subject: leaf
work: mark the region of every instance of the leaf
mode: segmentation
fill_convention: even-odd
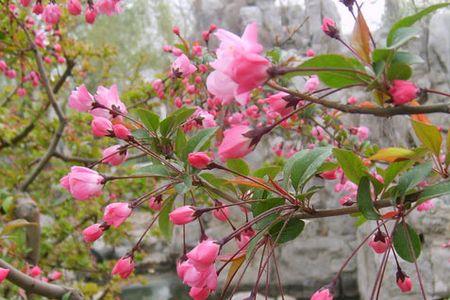
[[[281,54],[281,49],[279,47],[275,47],[275,48],[266,52],[266,56],[270,58],[272,62],[276,64],[280,62]]]
[[[408,27],[404,28],[401,28],[396,31],[393,38],[392,43],[393,44],[388,44],[388,48],[390,49],[394,49],[398,48],[402,46],[414,38],[418,38],[421,32],[421,30],[417,28],[413,28]]]
[[[389,80],[393,80],[397,79],[402,80],[406,80],[410,78],[412,74],[412,70],[410,66],[404,63],[398,62],[393,62],[390,66],[388,70],[388,74],[387,75]]]
[[[137,170],[138,175],[139,174],[144,174],[157,177],[168,177],[171,175],[166,166],[159,164],[154,163],[150,163],[144,165]]]
[[[143,122],[147,129],[151,130],[155,132],[158,130],[159,126],[159,116],[155,113],[152,111],[147,110],[143,109],[138,109],[137,112],[140,119]]]
[[[420,194],[418,199],[416,203],[418,205],[430,199],[439,197],[445,195],[450,194],[450,181],[446,181],[438,183],[437,184],[425,187],[421,193]]]
[[[405,160],[409,159],[415,156],[416,154],[415,152],[409,149],[395,147],[391,147],[389,148],[385,148],[381,149],[375,154],[368,158],[371,160],[375,160],[389,162],[393,162]]]
[[[358,74],[354,72],[365,72],[364,67],[358,60],[340,55],[334,54],[325,54],[316,56],[306,61],[298,67],[300,68],[317,68],[317,70],[309,71],[300,71],[289,74],[285,77],[289,78],[295,76],[317,74],[322,82],[328,86],[334,88],[340,88],[348,85],[357,84],[365,84],[370,78],[368,75]],[[330,69],[335,68],[341,70],[331,71],[324,71],[319,69],[324,68]]]
[[[173,226],[172,222],[170,222],[169,218],[169,214],[172,210],[174,201],[175,199],[175,195],[171,195],[165,200],[164,201],[164,205],[160,212],[160,214],[158,220],[159,227],[162,234],[167,240],[171,240],[173,230]]]
[[[293,217],[287,221],[279,221],[269,229],[269,233],[270,233],[274,241],[276,240],[278,244],[282,244],[290,241],[298,237],[303,230],[305,226],[305,222],[298,218]]]
[[[6,235],[15,230],[19,228],[31,226],[38,226],[38,224],[29,222],[27,220],[23,219],[16,219],[6,223],[2,230],[1,235]]]
[[[253,174],[256,177],[262,178],[267,175],[268,177],[272,179],[276,177],[279,172],[281,171],[281,167],[277,166],[266,166],[268,167],[263,167],[254,171]]]
[[[356,184],[359,184],[360,179],[368,173],[367,167],[363,163],[360,157],[351,151],[335,148],[333,150],[333,154],[336,158],[339,164],[343,170],[345,174],[348,179]]]
[[[249,175],[250,171],[248,164],[243,160],[241,159],[229,159],[226,164],[228,168],[241,174],[245,175]]]
[[[291,171],[290,176],[292,184],[295,190],[299,190],[301,186],[302,186],[316,173],[319,168],[324,162],[331,154],[331,147],[319,147],[314,149],[310,149],[299,151],[306,153],[300,157],[293,162]]]
[[[378,220],[380,217],[375,208],[373,202],[371,195],[371,188],[370,181],[369,177],[365,176],[360,179],[357,194],[357,202],[359,210],[366,219],[371,220]]]
[[[443,4],[438,4],[430,6],[417,13],[413,15],[408,16],[396,22],[391,28],[388,34],[387,39],[387,43],[388,47],[392,42],[394,38],[395,33],[397,32],[399,28],[407,27],[411,26],[416,22],[425,16],[439,9],[447,6],[450,5],[450,3],[441,3]]]
[[[427,124],[420,122],[412,120],[412,125],[416,135],[423,145],[432,152],[439,158],[442,142],[442,137],[440,132],[438,128],[431,124]]]
[[[405,196],[407,192],[416,186],[417,184],[426,179],[426,178],[432,170],[433,166],[432,162],[428,162],[426,163],[418,165],[402,175],[399,179],[398,184],[395,190],[396,196],[401,197]]]
[[[183,158],[184,150],[186,149],[186,145],[187,141],[186,136],[184,132],[180,127],[177,131],[177,133],[175,139],[175,152],[179,158]]]
[[[359,11],[353,31],[351,39],[351,44],[355,50],[364,61],[370,64],[371,62],[371,56],[370,35],[370,31],[364,18],[363,14]]]
[[[163,136],[167,136],[171,133],[174,128],[176,128],[187,120],[196,110],[196,108],[190,108],[184,107],[175,111],[165,119],[160,122],[160,132]]]
[[[387,187],[394,180],[397,175],[414,164],[414,161],[408,160],[404,161],[394,162],[390,164],[389,164],[388,168],[385,170],[383,178],[384,180],[384,186]]]
[[[243,256],[241,256],[233,260],[229,268],[226,280],[224,286],[228,286],[233,278],[240,268],[244,262],[246,257],[245,255]]]
[[[212,127],[214,128],[208,128],[198,131],[192,138],[191,137],[187,143],[183,158],[186,159],[189,153],[200,151],[207,147],[205,147],[209,141],[214,135],[218,128],[216,127]]]
[[[413,228],[403,221],[398,223],[394,230],[393,237],[393,244],[396,251],[399,256],[405,260],[412,263],[420,256],[421,248],[421,243],[419,237]]]
[[[251,208],[251,210],[254,218],[261,214],[275,207],[281,206],[281,205],[285,204],[285,200],[281,198],[271,198],[252,203]],[[254,226],[254,228],[258,230],[263,228],[268,224],[272,222],[276,219],[279,214],[278,212],[273,212],[275,213],[271,214],[257,222]]]

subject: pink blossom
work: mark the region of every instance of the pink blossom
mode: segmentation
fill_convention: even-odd
[[[237,237],[236,238],[236,242],[238,246],[239,249],[242,250],[248,247],[250,240],[255,236],[255,232],[251,227],[242,231],[240,235]]]
[[[191,260],[189,259],[185,261],[177,264],[177,273],[180,278],[186,284],[191,287],[202,288],[207,288],[210,290],[215,290],[217,287],[217,273],[214,264],[209,265],[207,268],[198,270]]]
[[[292,108],[286,106],[289,104],[286,100],[282,99],[290,94],[283,92],[279,92],[277,93],[272,95],[265,99],[265,100],[268,104],[270,109],[271,110],[278,113],[282,116],[286,116],[288,114],[292,111]]]
[[[129,257],[123,257],[119,259],[113,268],[111,274],[114,275],[118,275],[123,279],[127,278],[133,271],[135,267],[135,264],[132,258],[133,257],[127,256]]]
[[[126,115],[127,111],[125,104],[121,101],[119,97],[117,85],[113,84],[110,88],[102,87],[104,86],[99,86],[94,97],[96,101],[100,104],[104,106],[109,109],[100,108],[96,108],[91,111],[92,115],[106,118],[111,119],[117,116],[116,111],[120,111],[120,113]]]
[[[375,234],[374,234],[368,244],[372,248],[375,253],[379,254],[383,253],[388,249],[390,245],[390,241],[389,237],[384,234],[380,231],[379,231]]]
[[[320,84],[319,78],[315,75],[312,75],[306,82],[304,87],[307,92],[311,93],[315,91],[316,91]]]
[[[104,228],[101,226],[103,225],[98,223],[89,226],[83,230],[82,234],[85,242],[90,243],[95,241],[101,237],[104,231]]]
[[[130,131],[125,125],[121,124],[117,124],[113,125],[113,130],[114,134],[117,138],[125,140],[129,138],[131,136],[131,132]]]
[[[229,208],[227,207],[221,207],[223,204],[221,202],[217,201],[216,203],[216,207],[220,207],[213,210],[213,213],[212,213],[215,218],[223,222],[227,221],[227,220],[229,217]]]
[[[4,60],[0,60],[0,71],[5,72],[8,70],[8,66],[7,64]]]
[[[251,139],[242,135],[250,131],[250,127],[243,125],[236,125],[224,131],[224,137],[221,143],[218,147],[218,154],[222,161],[225,161],[229,159],[240,158],[245,156],[252,151],[252,148],[250,147]]]
[[[18,96],[20,97],[24,97],[27,93],[26,89],[24,88],[18,88],[17,93]]]
[[[10,271],[9,269],[3,268],[0,267],[0,283],[2,283],[7,277]]]
[[[333,300],[333,295],[330,291],[329,289],[322,289],[317,291],[311,296],[310,300]]]
[[[207,166],[212,160],[210,156],[207,153],[203,152],[192,152],[194,153],[189,153],[188,158],[188,160],[189,164],[195,168],[199,169],[203,169],[207,167]]]
[[[94,99],[87,89],[83,83],[82,85],[78,87],[73,91],[72,91],[70,95],[68,104],[70,108],[74,109],[80,112],[87,112],[91,109],[94,102]]]
[[[329,36],[333,38],[336,38],[338,35],[338,31],[335,24],[334,20],[333,20],[329,18],[323,18],[323,22],[321,26],[322,31]]]
[[[108,204],[105,208],[103,219],[107,224],[117,228],[118,227],[131,215],[132,211],[130,207],[129,203],[119,202]]]
[[[325,136],[325,132],[322,127],[318,126],[314,126],[311,132],[311,135],[315,137],[320,141],[324,140]]]
[[[202,288],[192,287],[189,292],[189,295],[192,299],[197,300],[206,300],[208,297],[210,293],[210,290],[206,288]]]
[[[42,271],[40,267],[38,266],[34,266],[31,268],[29,268],[27,272],[29,276],[33,277],[36,278],[34,277],[39,277],[42,273]]]
[[[39,15],[43,13],[44,9],[43,5],[41,3],[37,3],[35,4],[34,5],[32,11],[37,15]]]
[[[320,177],[322,177],[324,179],[329,180],[333,180],[337,178],[337,170],[335,169],[333,170],[331,170],[320,173]]]
[[[348,98],[347,103],[351,105],[353,105],[357,103],[357,99],[356,98],[352,96],[353,97]]]
[[[217,243],[212,240],[208,239],[201,242],[197,246],[187,253],[187,256],[195,267],[199,270],[203,270],[207,269],[210,265],[214,263],[219,253],[220,247]]]
[[[67,8],[70,14],[73,15],[80,15],[82,11],[82,6],[80,0],[67,0]]]
[[[358,138],[361,143],[367,139],[368,139],[370,132],[369,128],[368,128],[364,126],[360,126],[360,127],[351,128],[350,131],[351,133],[356,135]]]
[[[28,7],[31,2],[31,0],[20,0],[20,2],[24,7]]]
[[[352,192],[352,193],[347,194],[343,196],[339,199],[339,203],[344,206],[350,206],[354,204],[356,199],[356,192]]]
[[[44,49],[45,48],[47,43],[48,43],[47,40],[46,32],[41,30],[40,30],[35,33],[35,39],[34,41],[37,46]]]
[[[312,49],[308,49],[306,52],[306,56],[309,57],[314,57],[315,55],[315,51]]]
[[[54,25],[58,23],[59,19],[60,19],[61,13],[60,9],[58,5],[54,3],[50,3],[46,5],[43,11],[43,18],[45,22],[46,23],[50,25]]]
[[[412,82],[404,80],[394,80],[392,85],[389,90],[389,92],[395,105],[399,105],[404,104],[411,101],[417,97],[419,90]]]
[[[410,277],[406,275],[401,271],[398,271],[396,276],[397,278],[396,282],[402,293],[406,293],[411,291],[412,289],[412,283]]]
[[[197,69],[190,61],[188,57],[184,54],[182,54],[173,62],[171,67],[173,75],[177,77],[186,77],[195,72]]]
[[[113,126],[111,122],[107,119],[103,117],[94,117],[94,118],[91,123],[91,126],[92,132],[95,136],[100,137],[107,136],[111,136],[113,133]]]
[[[16,71],[12,69],[8,69],[5,73],[6,76],[11,79],[14,79],[17,75]]]
[[[48,275],[48,279],[51,281],[55,281],[61,279],[62,275],[62,273],[56,270],[54,271],[53,271]]]
[[[100,0],[95,3],[95,7],[100,14],[105,14],[109,16],[111,16],[115,14],[120,13],[122,10],[120,6],[120,1],[122,0]]]
[[[195,210],[196,209],[191,206],[181,206],[183,207],[179,207],[174,210],[169,214],[169,218],[172,223],[178,225],[183,225],[189,223],[195,219]]]
[[[430,210],[434,208],[435,206],[435,205],[432,198],[422,203],[417,206],[417,210],[421,212],[425,212]]]
[[[148,204],[150,209],[152,209],[156,211],[160,211],[162,207],[162,196],[160,195],[156,197],[151,197]]]
[[[124,148],[120,145],[114,145],[103,150],[102,155],[102,162],[104,163],[108,163],[111,165],[115,166],[119,165],[125,161],[127,159],[128,155],[126,148]]]
[[[86,6],[85,15],[85,20],[88,24],[92,24],[94,23],[96,19],[97,13],[96,9],[91,7],[88,5]]]
[[[85,167],[73,166],[69,174],[60,179],[60,183],[64,188],[70,192],[75,199],[80,200],[86,200],[92,197],[98,196],[101,194],[103,186],[105,180],[104,177],[95,171]]]
[[[201,119],[202,124],[203,128],[208,128],[215,127],[218,125],[217,124],[215,120],[215,116],[209,112],[203,109],[198,108],[194,115],[194,118],[199,119]]]

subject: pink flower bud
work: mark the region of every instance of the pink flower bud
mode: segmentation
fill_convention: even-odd
[[[172,223],[176,225],[183,225],[189,223],[195,219],[194,212],[195,214],[195,210],[196,209],[191,206],[181,206],[183,207],[179,207],[174,210],[169,214],[169,218]]]
[[[61,186],[70,192],[75,199],[80,200],[86,200],[92,197],[99,196],[102,192],[104,181],[104,177],[95,171],[85,167],[73,166],[70,173],[62,178],[61,178],[60,182]]]
[[[229,216],[229,208],[227,207],[224,207],[220,208],[214,209],[212,213],[215,218],[223,222],[227,221],[227,220]],[[223,205],[221,202],[217,201],[215,206],[219,206],[219,207]]]
[[[326,289],[322,289],[317,291],[311,296],[310,300],[333,300],[333,295],[327,287]]]
[[[339,34],[338,30],[334,21],[335,20],[333,20],[329,18],[323,18],[323,22],[321,26],[322,31],[329,36],[333,38],[337,38]]]
[[[127,127],[122,124],[115,124],[113,127],[113,131],[115,136],[120,139],[126,140],[127,139],[131,136],[131,133]]]
[[[91,123],[92,132],[95,136],[99,137],[108,136],[112,136],[114,132],[112,123],[108,119],[101,117],[94,117],[94,118]]]
[[[37,15],[39,15],[43,13],[44,9],[43,5],[40,3],[36,3],[33,7],[32,11]]]
[[[315,51],[312,49],[308,49],[306,52],[306,56],[308,57],[312,57],[315,56]]]
[[[74,89],[76,90],[72,91],[70,95],[68,104],[70,108],[74,109],[80,112],[87,112],[91,109],[94,102],[94,99],[87,89],[84,84]]]
[[[373,250],[375,253],[379,254],[383,253],[388,249],[390,245],[390,238],[380,231],[377,232],[377,233],[373,235],[371,240],[369,241],[369,245]]]
[[[422,203],[417,206],[417,210],[421,212],[425,212],[430,210],[434,208],[435,206],[435,205],[432,199],[431,199]]]
[[[52,271],[48,276],[49,281],[55,281],[61,279],[62,275],[62,273],[58,271],[54,270],[56,271]]]
[[[356,98],[352,96],[353,97],[350,97],[347,101],[348,104],[353,105],[357,103],[357,99]]]
[[[24,88],[19,88],[17,91],[17,95],[20,97],[24,97],[27,93],[26,89]]]
[[[41,275],[42,271],[40,267],[39,266],[35,266],[31,268],[29,268],[27,272],[29,276],[34,277],[39,277]]]
[[[195,168],[200,169],[205,169],[212,160],[210,156],[207,153],[203,152],[193,152],[188,155],[188,160],[189,164]]]
[[[399,105],[404,104],[411,101],[417,97],[419,90],[412,82],[404,80],[394,80],[392,85],[389,90],[389,92],[395,105]]]
[[[172,29],[172,32],[177,35],[180,35],[180,30],[178,26],[174,26]]]
[[[224,131],[224,137],[221,143],[218,147],[218,154],[222,161],[225,161],[229,159],[240,158],[245,156],[252,151],[252,147],[250,147],[251,139],[243,135],[251,130],[247,125],[238,125],[230,128]]]
[[[193,266],[199,270],[205,270],[209,268],[216,260],[220,250],[220,246],[212,240],[208,239],[203,241],[190,251],[186,254],[190,261],[192,262]]]
[[[61,14],[61,13],[60,9],[58,5],[54,3],[50,3],[45,6],[45,7],[42,14],[43,14],[43,18],[46,24],[47,23],[49,25],[53,25],[57,24],[60,18]]]
[[[5,72],[9,69],[8,68],[7,64],[4,60],[0,60],[0,71]]]
[[[217,28],[217,24],[216,26],[213,22],[213,24],[211,24],[210,23],[209,32],[212,32],[216,30]]]
[[[76,15],[80,15],[82,11],[82,6],[80,1],[78,0],[68,0],[67,3],[67,8],[70,14],[76,16]]]
[[[7,277],[10,271],[9,269],[3,268],[0,267],[0,283],[2,283]]]
[[[151,197],[148,204],[150,209],[152,209],[156,211],[160,211],[162,207],[162,197],[163,196],[159,195],[156,197]]]
[[[104,163],[108,163],[111,165],[115,166],[119,165],[124,162],[127,158],[128,154],[127,150],[120,145],[114,145],[103,150],[102,155],[102,162]]]
[[[406,275],[403,271],[399,270],[398,270],[396,275],[397,281],[396,279],[397,284],[400,289],[402,293],[406,293],[411,291],[412,289],[412,283],[410,277]]]
[[[20,2],[24,7],[28,7],[31,2],[31,0],[20,0]]]
[[[17,74],[16,71],[12,69],[8,69],[5,73],[5,74],[8,78],[13,79],[15,78]]]
[[[82,233],[83,237],[83,240],[88,243],[90,243],[95,241],[101,237],[104,231],[102,224],[97,224],[99,223],[91,225],[90,226],[84,229]]]
[[[89,24],[93,24],[95,22],[97,14],[96,10],[88,5],[86,8],[85,13],[85,21]]]
[[[113,269],[111,274],[114,275],[118,275],[123,279],[127,278],[133,271],[135,267],[134,260],[130,257],[123,257],[118,260]]]
[[[204,288],[192,287],[189,292],[189,296],[194,300],[206,300],[208,297],[210,293],[210,291],[208,288]]]
[[[129,203],[119,202],[108,204],[105,208],[103,219],[107,224],[117,228],[118,227],[131,215],[132,211],[130,207]]]
[[[321,173],[320,176],[321,177],[324,179],[329,180],[333,180],[337,178],[337,169],[332,170],[326,171]]]
[[[173,62],[171,67],[173,76],[178,77],[186,77],[193,73],[198,69],[192,64],[187,56],[183,54],[182,54]]]
[[[315,75],[313,75],[306,81],[305,86],[305,90],[310,93],[316,91],[320,84],[319,78]]]

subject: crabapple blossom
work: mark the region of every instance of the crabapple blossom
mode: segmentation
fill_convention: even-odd
[[[110,120],[107,119],[107,118],[95,116],[91,123],[91,127],[93,135],[99,137],[108,136],[112,136],[114,133],[113,126]]]
[[[434,208],[435,206],[433,199],[432,199],[425,201],[417,206],[417,210],[421,212],[425,212],[430,210]]]
[[[54,3],[50,3],[46,5],[42,13],[44,21],[48,24],[50,25],[54,25],[58,23],[59,19],[60,19],[61,13],[60,9],[58,5]]]
[[[114,275],[118,275],[123,279],[127,278],[133,271],[135,267],[135,264],[132,257],[128,256],[129,257],[123,257],[119,259],[113,268],[111,274]]]
[[[391,94],[393,102],[395,105],[399,105],[407,103],[411,101],[417,97],[418,95],[419,90],[412,82],[404,80],[394,80],[392,85],[389,90],[390,95]]]
[[[400,289],[402,293],[406,293],[411,291],[412,289],[412,282],[409,276],[408,276],[403,272],[400,269],[397,273],[396,278],[397,285]]]
[[[252,151],[252,148],[250,147],[251,139],[243,135],[251,130],[249,127],[244,125],[236,125],[224,131],[224,137],[221,143],[218,147],[218,154],[221,160],[225,161],[229,159],[240,158],[245,156]]]
[[[334,20],[325,17],[323,20],[321,27],[321,28],[324,33],[332,38],[336,38],[339,36],[339,32],[334,21]]]
[[[227,207],[220,207],[222,208],[218,208],[214,209],[212,213],[215,218],[223,222],[227,221],[227,220],[229,217],[229,208]],[[223,205],[220,201],[217,201],[216,203],[216,207],[219,207]]]
[[[67,0],[67,8],[70,14],[76,16],[81,14],[82,10],[82,6],[80,0]]]
[[[3,268],[0,267],[0,283],[2,283],[7,277],[10,271],[9,269]]]
[[[172,223],[176,225],[183,225],[189,223],[195,219],[195,210],[196,209],[191,206],[181,206],[183,207],[179,207],[174,210],[169,214],[169,218]]]
[[[380,231],[377,231],[377,233],[373,235],[371,239],[368,244],[372,248],[375,253],[379,254],[383,253],[388,249],[390,245],[390,238]]]
[[[132,211],[131,207],[130,207],[129,203],[120,202],[116,202],[114,203],[108,204],[105,208],[103,219],[107,224],[112,226],[116,228],[120,226],[123,222],[125,222],[127,218],[131,215]]]
[[[92,109],[94,103],[94,99],[87,89],[84,84],[82,84],[73,91],[72,91],[70,95],[68,104],[70,108],[74,109],[80,112],[87,112],[91,109]]]
[[[197,246],[187,253],[187,256],[195,267],[200,270],[207,269],[210,265],[214,263],[217,258],[220,248],[219,244],[210,239],[207,239],[198,244]]]
[[[113,127],[113,132],[116,137],[120,139],[126,140],[127,139],[131,136],[131,132],[130,131],[125,125],[121,124],[114,124]]]
[[[188,161],[190,165],[198,169],[205,169],[212,160],[210,156],[205,152],[192,152],[194,153],[189,153],[188,157]]]
[[[104,229],[102,225],[103,224],[98,223],[89,226],[82,231],[83,239],[86,242],[90,243],[95,241],[101,237],[103,235]]]
[[[114,145],[103,150],[102,155],[102,162],[104,163],[108,163],[113,166],[115,166],[119,165],[125,161],[127,159],[128,155],[127,150],[120,145]]]
[[[60,183],[64,188],[70,192],[75,199],[80,200],[86,200],[93,197],[98,196],[102,193],[102,189],[105,181],[105,178],[97,172],[85,167],[73,166],[69,174],[60,179]]]
[[[184,54],[181,54],[172,64],[172,72],[174,76],[179,77],[186,77],[195,72],[197,69],[190,61],[188,57]]]
[[[329,289],[322,289],[317,291],[311,296],[310,300],[333,300],[333,295],[330,291]]]

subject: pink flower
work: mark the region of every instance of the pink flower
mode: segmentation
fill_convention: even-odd
[[[356,199],[356,192],[352,192],[343,196],[339,199],[339,203],[344,206],[350,206],[354,204]]]
[[[399,105],[404,104],[411,101],[416,98],[419,91],[419,90],[412,82],[404,80],[394,80],[392,85],[389,90],[389,92],[395,105]]]
[[[101,117],[99,117],[95,116],[91,123],[91,127],[93,135],[99,137],[107,136],[111,136],[114,132],[112,123],[107,118]]]
[[[5,73],[6,76],[11,79],[14,79],[17,75],[16,71],[13,69],[8,69]]]
[[[68,104],[70,108],[74,109],[80,112],[87,112],[91,109],[93,104],[94,104],[94,99],[87,89],[83,83],[82,85],[78,87],[73,91],[72,91],[70,95]]]
[[[186,77],[195,72],[197,69],[190,61],[188,57],[184,54],[181,54],[172,64],[171,69],[172,67],[172,74],[177,77]]]
[[[310,300],[333,300],[333,295],[330,291],[329,289],[322,289],[317,291],[311,296]]]
[[[397,284],[400,289],[402,293],[406,293],[411,291],[412,289],[412,283],[410,277],[406,275],[403,271],[399,270],[396,275],[397,281],[396,279]]]
[[[310,93],[316,91],[320,84],[319,78],[315,75],[313,75],[306,81],[305,86],[305,90]]]
[[[109,16],[119,13],[122,11],[120,5],[120,0],[100,0],[95,3],[95,7],[98,11],[99,13],[108,15]]]
[[[337,178],[337,170],[336,169],[327,171],[321,173],[320,176],[321,177],[324,179],[329,180],[333,180]]]
[[[194,266],[199,270],[205,270],[215,262],[219,253],[220,247],[217,243],[212,240],[208,239],[201,242],[197,246],[187,253],[187,256]]]
[[[61,12],[58,5],[53,3],[50,3],[46,5],[43,11],[43,18],[46,24],[53,25],[57,24],[60,18],[61,14]]]
[[[123,279],[127,278],[133,271],[135,267],[134,261],[133,261],[132,257],[128,256],[130,257],[123,257],[119,259],[112,270],[112,275],[118,275]]]
[[[236,242],[240,251],[248,247],[250,240],[255,236],[255,232],[251,227],[242,231],[240,235],[237,237],[236,238]]]
[[[103,219],[107,224],[117,228],[118,227],[131,215],[132,211],[130,207],[129,203],[119,202],[108,204],[105,208]]]
[[[172,223],[176,225],[183,225],[189,223],[195,219],[195,210],[196,209],[191,206],[181,206],[183,207],[179,207],[174,210],[169,214],[169,218]]]
[[[5,72],[9,69],[8,68],[7,64],[4,60],[0,60],[0,71]]]
[[[109,89],[103,86],[99,86],[94,97],[97,102],[109,109],[100,108],[96,108],[91,111],[92,115],[106,118],[111,119],[117,116],[116,110],[121,112],[119,113],[126,115],[127,111],[125,104],[121,101],[119,97],[117,85],[113,84]]]
[[[93,24],[95,21],[97,13],[96,10],[88,5],[86,6],[85,15],[85,21],[89,24]]]
[[[355,128],[357,129],[357,133],[356,134],[360,142],[362,142],[368,138],[369,137],[370,131],[367,127],[363,126],[359,126],[361,127]]]
[[[52,271],[48,276],[48,279],[51,281],[55,281],[61,279],[62,275],[62,273],[58,271],[54,270],[56,271]]]
[[[223,222],[227,221],[227,220],[229,216],[229,208],[227,207],[223,207],[215,209],[214,209],[212,213],[215,218]],[[223,205],[221,202],[217,201],[216,203],[216,207],[219,207]]]
[[[152,209],[156,211],[160,211],[162,207],[162,196],[160,195],[156,197],[151,197],[148,204],[150,209]]]
[[[333,20],[329,18],[323,18],[323,22],[321,26],[322,31],[329,36],[333,38],[334,38],[338,37],[338,33],[339,33],[335,23],[334,20]]]
[[[318,126],[316,126],[312,128],[311,135],[315,137],[320,141],[322,141],[325,137],[325,132],[322,127]]]
[[[10,271],[9,269],[3,268],[0,267],[0,283],[2,283],[7,277]]]
[[[17,91],[17,95],[20,97],[24,97],[27,93],[26,89],[24,88],[19,88]]]
[[[104,231],[102,224],[97,223],[97,224],[90,225],[90,226],[84,229],[82,233],[84,241],[88,243],[94,242],[95,241],[101,237]]]
[[[197,300],[203,300],[207,299],[210,293],[210,290],[206,288],[202,288],[192,287],[189,292],[189,295],[192,299]]]
[[[258,42],[257,34],[258,29],[256,23],[251,23],[246,28],[241,38],[232,33],[222,29],[217,30],[215,34],[221,42],[219,47],[216,52],[218,58],[210,64],[215,70],[208,76],[207,83],[208,91],[214,95],[225,99],[249,92],[263,83],[268,77],[267,70],[270,64],[268,60],[260,55],[264,48]]]
[[[306,56],[309,57],[314,57],[315,55],[315,51],[312,49],[308,49],[306,52]]]
[[[68,0],[67,3],[67,8],[70,14],[73,15],[80,15],[82,11],[82,6],[80,0]]]
[[[353,97],[348,98],[347,103],[351,105],[353,105],[357,103],[357,99],[356,98],[352,96]]]
[[[125,140],[129,138],[131,136],[131,132],[130,131],[125,125],[121,124],[117,124],[113,125],[113,130],[114,134],[117,138]]]
[[[218,147],[218,154],[222,161],[225,161],[229,159],[240,158],[245,156],[252,151],[252,148],[250,147],[251,139],[242,135],[250,131],[249,127],[245,125],[236,125],[224,131],[224,137],[221,143]]]
[[[101,194],[103,186],[105,180],[104,177],[95,171],[85,167],[73,166],[69,174],[60,179],[60,183],[63,187],[69,191],[75,199],[80,200],[86,200],[92,197],[98,196]]]
[[[29,268],[27,272],[29,276],[34,277],[39,277],[42,273],[42,271],[40,267],[38,266],[34,266],[31,268]]]
[[[189,153],[188,158],[189,164],[194,167],[198,169],[205,169],[207,166],[212,160],[210,156],[207,153],[203,152],[192,152],[194,153]]]
[[[127,159],[128,155],[126,148],[124,148],[120,145],[114,145],[103,150],[102,155],[102,162],[104,163],[108,163],[111,165],[115,166],[119,165],[125,161]]]
[[[417,206],[417,210],[421,212],[429,211],[435,207],[435,205],[432,199],[431,199],[424,202]]]
[[[40,3],[36,3],[33,7],[32,11],[37,15],[39,15],[43,13],[44,9],[43,5]]]
[[[379,254],[383,253],[388,249],[390,245],[390,241],[389,237],[384,234],[380,231],[377,232],[377,233],[373,235],[371,240],[369,241],[369,245],[373,250],[375,253]]]
[[[270,110],[278,113],[282,116],[284,116],[288,114],[292,111],[291,107],[286,108],[289,103],[285,100],[283,98],[290,95],[284,92],[279,92],[277,93],[272,95],[265,99],[265,102],[267,102],[270,108]]]

